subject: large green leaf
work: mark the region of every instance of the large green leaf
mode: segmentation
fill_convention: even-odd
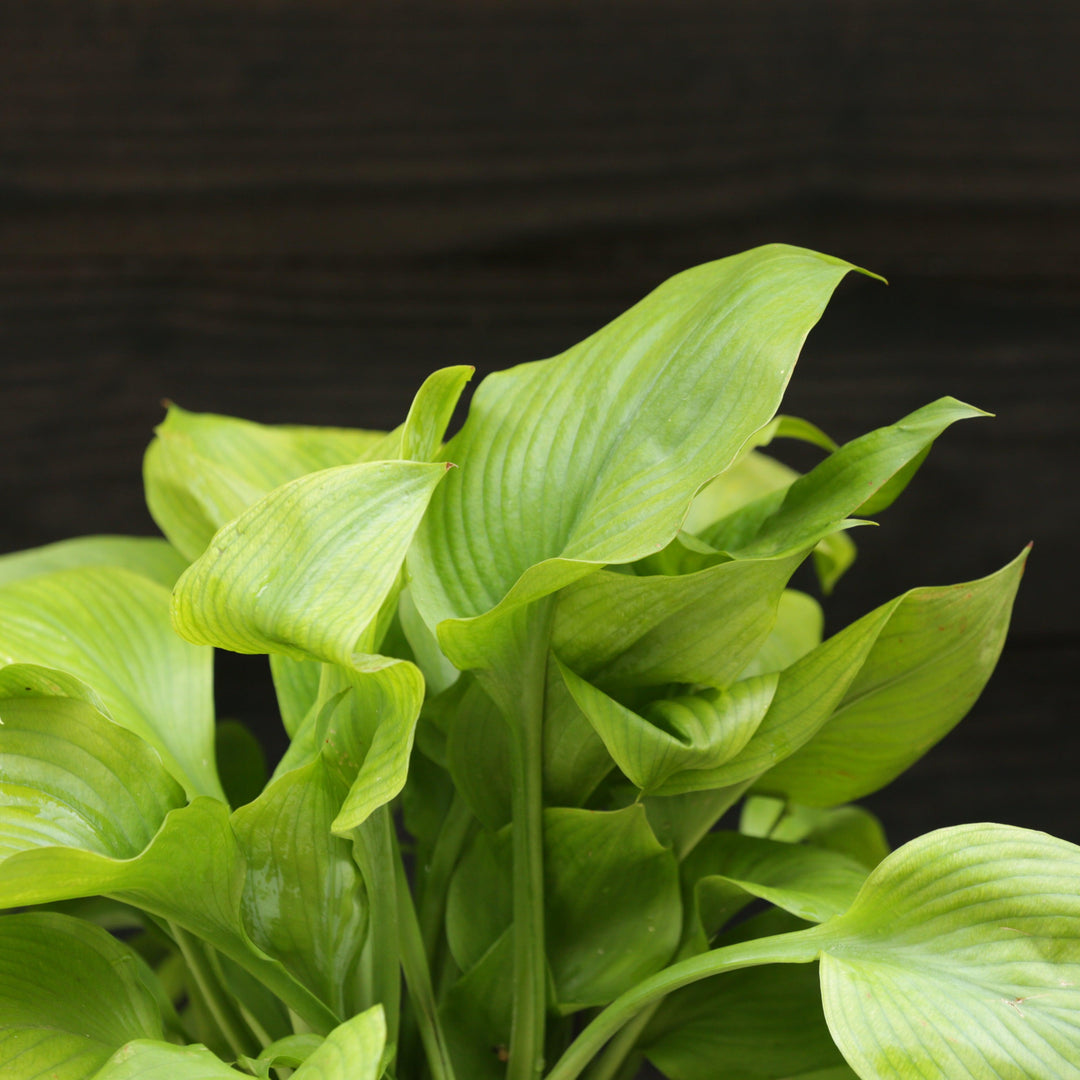
[[[352,788],[336,827],[345,831],[399,792],[405,780],[413,733],[423,694],[423,679],[414,665],[368,654],[378,639],[380,617],[397,583],[404,555],[433,489],[446,472],[444,464],[387,461],[326,469],[277,488],[217,533],[208,551],[184,573],[173,594],[173,622],[184,637],[241,652],[269,652],[322,663],[317,703],[297,725],[287,767],[303,764],[328,736]],[[332,713],[334,730],[327,734]]]
[[[148,507],[160,529],[191,562],[206,549],[214,533],[269,491],[306,474],[341,465],[391,459],[429,460],[435,455],[463,387],[474,370],[470,367],[453,367],[434,372],[419,389],[405,423],[391,434],[351,429],[283,425],[267,426],[228,416],[191,413],[172,405],[145,457],[144,477]]]
[[[1080,848],[1045,834],[1000,825],[978,824],[944,829],[919,838],[894,852],[873,872],[848,912],[819,929],[825,942],[821,968],[822,999],[831,1034],[853,1068],[865,1080],[983,1080],[990,1076],[1017,1080],[1076,1080],[1080,1067]]]
[[[357,652],[371,651],[361,643],[395,582],[406,551],[434,489],[447,470],[444,464],[386,461],[340,466],[304,476],[272,491],[217,533],[209,549],[183,574],[173,594],[173,620],[177,630],[189,640],[247,653],[278,653],[352,666]]]
[[[270,490],[305,474],[338,465],[370,460],[386,441],[386,433],[332,428],[263,425],[232,417],[188,412],[172,404],[145,456],[144,481],[148,507],[158,526],[189,562],[199,557],[217,530]]]
[[[248,1075],[232,1068],[204,1046],[196,1045],[181,1046],[161,1041],[134,1040],[121,1047],[103,1067],[93,1076],[93,1080],[237,1080]]]
[[[339,1015],[349,1015],[354,1004],[350,994],[367,926],[367,909],[363,884],[348,841],[332,835],[331,828],[349,789],[319,755],[309,764],[285,773],[272,783],[255,802],[236,810],[231,821],[245,855],[248,871],[244,886],[244,916],[251,937],[260,948],[281,960],[290,972]]]
[[[429,626],[479,615],[503,604],[512,607],[549,594],[605,563],[630,562],[664,546],[675,534],[696,490],[731,464],[750,437],[773,417],[804,339],[850,264],[801,249],[772,245],[690,270],[671,279],[604,329],[553,360],[526,364],[486,378],[474,397],[466,425],[444,450],[446,458],[460,465],[433,500],[411,561],[415,601]],[[459,667],[476,666],[467,628],[440,632],[442,646]]]
[[[1012,606],[1026,560],[1026,550],[1001,570],[977,581],[944,587],[915,589],[892,602],[888,620],[876,632],[871,650],[850,682],[838,669],[835,674],[846,689],[828,720],[814,737],[760,780],[759,789],[812,806],[830,806],[854,800],[883,787],[911,765],[953,728],[972,706],[991,675],[1004,642]]]
[[[674,855],[657,843],[640,806],[608,813],[554,807],[544,811],[546,948],[559,1007],[566,1012],[612,1000],[618,993],[660,968],[670,957],[678,943],[682,917]],[[460,865],[452,883],[447,910],[447,937],[458,964],[466,970],[476,966],[509,926],[512,917],[509,828],[496,835],[481,833]]]
[[[155,752],[134,735],[105,718],[86,702],[60,697],[22,697],[1,702],[0,749],[3,800],[0,804],[0,909],[101,894],[109,895],[181,926],[221,950],[284,997],[311,1025],[328,1031],[334,1015],[251,942],[241,912],[246,867],[244,857],[229,822],[227,806],[219,800],[200,797],[185,807],[183,792],[163,768]]]
[[[103,535],[80,537],[0,556],[0,585],[13,581],[59,570],[85,566],[113,566],[122,567],[171,588],[186,565],[186,560],[170,545],[162,539]]]
[[[646,1057],[671,1080],[828,1080],[855,1080],[831,1039],[822,1012],[816,965],[778,965],[738,971],[702,981],[675,993],[665,1001],[656,1021],[641,1040]]]
[[[80,679],[97,694],[114,720],[151,744],[190,795],[203,794],[224,798],[214,766],[214,730],[211,650],[195,647],[177,637],[169,624],[167,588],[141,575],[114,566],[81,566],[11,582],[0,588],[0,662],[20,662],[60,669]]]
[[[0,1074],[8,1080],[85,1080],[93,1075],[116,1049],[133,1038],[163,1038],[161,1015],[152,994],[141,978],[142,970],[132,952],[103,929],[82,920],[50,912],[34,912],[0,917]]]

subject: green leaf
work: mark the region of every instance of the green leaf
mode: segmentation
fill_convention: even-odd
[[[831,1039],[822,1012],[816,964],[780,965],[737,971],[701,981],[670,996],[640,1042],[647,1058],[671,1080],[830,1080],[854,1080],[855,1074],[847,1067]]]
[[[169,624],[167,588],[141,575],[111,566],[83,566],[11,582],[0,589],[0,662],[19,662],[60,669],[93,688],[113,720],[150,743],[160,754],[167,767],[191,795],[204,794],[224,798],[214,766],[214,731],[211,651],[190,645],[176,637]]]
[[[643,791],[655,794],[677,794],[687,791],[722,786],[711,782],[714,771],[736,758],[752,738],[767,713],[778,684],[777,674],[757,676],[733,684],[729,689],[654,701],[641,715],[606,694],[560,663],[560,670],[566,686],[625,775]]]
[[[546,946],[559,1009],[568,1012],[608,1001],[667,962],[678,943],[682,923],[675,858],[656,841],[640,806],[609,813],[563,808],[544,810],[544,839]],[[448,900],[446,934],[456,961],[467,970],[476,966],[506,930],[511,920],[510,828],[495,835],[480,833],[454,875]]]
[[[230,1067],[204,1046],[198,1045],[179,1046],[161,1041],[135,1040],[121,1047],[93,1078],[93,1080],[239,1080],[246,1075]]]
[[[254,942],[267,953],[282,961],[287,969],[338,1015],[349,1015],[354,1004],[350,993],[367,927],[367,908],[363,883],[352,856],[352,843],[331,834],[331,826],[349,789],[320,756],[306,766],[287,772],[274,781],[258,799],[236,811],[231,820],[248,865],[243,899],[245,923]]]
[[[157,753],[136,735],[103,717],[90,703],[65,697],[29,696],[0,699],[0,794],[0,855],[9,855],[30,847],[75,846],[125,859],[136,857],[151,841],[168,812],[184,804],[184,792],[163,767]],[[0,907],[60,898],[42,895],[37,901],[17,900],[0,890]],[[0,881],[7,864],[0,864]]]
[[[450,988],[440,1008],[440,1018],[457,1076],[471,1080],[504,1080],[512,1024],[511,1005],[514,995],[512,930],[507,929],[497,940],[478,963]]]
[[[145,457],[144,476],[148,508],[161,530],[190,562],[200,556],[218,530],[271,490],[305,475],[336,466],[391,459],[430,460],[438,450],[459,395],[474,370],[470,367],[453,367],[434,372],[419,389],[405,424],[391,434],[361,430],[287,425],[269,426],[227,416],[191,413],[172,405]]]
[[[795,664],[821,643],[824,617],[821,607],[813,597],[793,589],[785,589],[780,598],[773,627],[751,661],[740,673],[743,678],[775,671],[780,671]],[[741,561],[730,565],[746,565]]]
[[[190,563],[204,551],[214,533],[264,494],[297,477],[329,467],[372,459],[379,454],[387,439],[386,433],[332,428],[262,425],[233,417],[193,413],[172,404],[145,456],[144,479],[148,508],[159,528]]]
[[[415,601],[429,626],[479,615],[501,604],[511,607],[544,597],[603,564],[631,562],[663,547],[674,536],[696,490],[731,464],[750,437],[773,417],[804,339],[850,264],[800,249],[775,244],[693,269],[673,278],[598,333],[553,360],[527,364],[487,377],[476,392],[465,427],[448,445],[444,455],[461,466],[435,496],[410,560]],[[472,632],[461,626],[440,631],[441,646],[460,668],[476,666],[466,638]]]
[[[442,447],[442,440],[462,392],[476,370],[471,366],[453,366],[437,370],[425,380],[415,397],[401,432],[400,454],[392,455],[415,461],[433,461]]]
[[[836,530],[852,515],[876,513],[886,508],[900,494],[938,436],[955,421],[987,414],[951,398],[943,398],[914,412],[893,425],[869,433],[842,446],[807,474],[789,485],[744,506],[700,533],[701,538],[716,548],[744,557],[762,557],[787,552]]]
[[[751,796],[743,805],[739,830],[745,834],[793,843],[803,842],[850,856],[871,870],[890,852],[881,822],[870,812],[859,806],[842,806],[828,809],[802,806],[763,796]]]
[[[361,643],[395,582],[406,551],[434,489],[447,470],[445,465],[394,461],[341,466],[299,478],[274,490],[216,533],[210,548],[183,574],[173,594],[173,620],[177,631],[189,640],[246,653],[282,653],[302,659],[316,659],[351,667],[357,653],[371,650]]]
[[[382,1071],[382,1058],[386,1034],[386,1026],[382,1007],[377,1005],[351,1018],[333,1030],[316,1050],[308,1056],[293,1075],[293,1080],[377,1080]]]
[[[324,666],[319,701],[297,733],[275,772],[275,778],[310,761],[320,754],[333,775],[349,790],[332,825],[335,834],[346,836],[375,810],[397,796],[405,784],[417,720],[424,697],[423,677],[413,664],[384,657],[357,657],[351,670],[330,664]]]
[[[0,584],[61,570],[90,566],[116,566],[140,574],[170,589],[186,566],[186,560],[166,542],[160,539],[119,536],[85,536],[0,556]]]
[[[867,876],[868,868],[841,853],[806,845],[787,843],[723,831],[706,835],[684,862],[682,872],[687,888],[693,892],[695,913],[700,921],[701,936],[698,943],[702,946],[735,914],[755,896],[808,921],[820,923],[847,909]]]
[[[294,1069],[304,1062],[323,1042],[323,1038],[312,1034],[287,1035],[275,1041],[264,1048],[256,1059],[246,1058],[241,1060],[244,1066],[258,1076],[270,1080],[270,1069],[278,1065]]]
[[[972,706],[992,673],[1004,641],[1012,606],[1027,555],[1026,550],[999,571],[976,581],[945,587],[914,589],[878,611],[888,611],[888,619],[876,627],[868,626],[874,644],[855,672],[833,666],[831,681],[845,690],[828,720],[814,737],[760,780],[759,790],[813,806],[829,806],[854,800],[883,787],[912,764],[954,727]]]
[[[29,1080],[44,1076],[58,1080],[81,1080],[92,1077],[114,1051],[132,1038],[163,1038],[161,1015],[148,988],[144,985],[135,955],[107,932],[85,921],[50,912],[33,912],[0,917],[0,1073],[8,1080]]]
[[[608,690],[622,686],[658,686],[673,682],[696,683],[723,689],[735,680],[762,647],[773,628],[784,587],[807,552],[803,551],[783,558],[726,562],[692,574],[675,577],[657,576],[641,577],[602,570],[567,587],[559,597],[553,630],[553,647],[560,660],[587,680]]]
[[[0,809],[0,909],[100,894],[109,895],[178,924],[219,949],[273,989],[316,1028],[329,1029],[334,1015],[249,940],[241,913],[246,864],[222,801],[201,797],[183,807],[183,791],[166,773],[153,750],[131,733],[107,720],[85,702],[59,697],[9,698],[1,703],[0,758],[3,763]]]
[[[994,824],[974,824],[935,831],[901,847],[874,870],[848,912],[820,928],[825,943],[821,966],[822,999],[831,1034],[857,1074],[867,1080],[980,1080],[990,1076],[1032,1080],[1075,1080],[1080,1071],[1080,848],[1042,833]]]

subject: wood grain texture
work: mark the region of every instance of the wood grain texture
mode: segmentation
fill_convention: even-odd
[[[859,533],[862,556],[834,597],[834,626],[909,586],[981,576],[1035,539],[1004,667],[963,729],[882,798],[905,835],[964,817],[1024,821],[1080,840],[1080,823],[1066,794],[1076,769],[1074,672],[1080,659],[1080,575],[1075,557],[1080,487],[1080,5],[1062,0],[894,0],[601,2],[460,0],[447,4],[264,0],[0,1],[0,399],[4,402],[0,551],[93,531],[152,532],[139,485],[139,461],[165,396],[190,407],[277,421],[389,426],[402,417],[415,386],[433,366],[473,362],[483,372],[555,353],[592,331],[674,271],[775,238],[836,253],[889,276],[891,287],[848,281],[808,344],[786,406],[844,440],[948,392],[999,414],[950,431],[881,529]],[[249,662],[223,662],[225,708],[257,720],[271,709]]]

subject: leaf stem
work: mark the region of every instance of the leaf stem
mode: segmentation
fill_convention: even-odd
[[[223,1038],[237,1058],[258,1053],[260,1049],[254,1045],[252,1036],[244,1024],[242,1017],[224,992],[216,976],[206,951],[208,947],[199,939],[176,923],[171,923],[170,927],[176,943],[204,1002]]]
[[[373,999],[369,1004],[379,1003],[383,1006],[387,1027],[386,1046],[396,1048],[399,1030],[401,978],[398,953],[398,908],[396,855],[392,820],[389,807],[384,805],[377,808],[354,832],[354,855],[366,884],[369,904],[369,932],[363,960],[369,977],[368,987]]]
[[[395,862],[397,875],[397,894],[400,899],[399,944],[402,965],[408,990],[428,1060],[432,1080],[455,1080],[450,1054],[440,1023],[428,964],[416,911],[412,901],[403,865],[399,857]]]
[[[434,845],[427,865],[416,867],[419,927],[429,968],[433,969],[436,963],[445,914],[445,906],[451,877],[467,841],[472,834],[476,822],[464,799],[455,791],[451,804]]]
[[[553,598],[548,597],[523,612],[518,632],[520,664],[513,689],[506,685],[500,703],[511,726],[513,909],[514,998],[506,1080],[534,1080],[542,1074],[545,1037],[547,985],[544,906],[542,749],[548,651],[554,607]],[[506,708],[508,698],[516,699],[516,711]]]
[[[809,963],[817,958],[824,940],[819,925],[805,930],[742,942],[694,956],[675,964],[640,983],[619,997],[588,1025],[571,1045],[548,1075],[546,1080],[576,1080],[608,1040],[648,1006],[676,990],[700,980],[725,972],[767,963]]]

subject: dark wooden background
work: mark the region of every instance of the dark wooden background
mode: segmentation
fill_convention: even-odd
[[[981,577],[1036,540],[1001,670],[968,720],[915,770],[873,801],[897,841],[938,825],[986,818],[1045,828],[1080,842],[1077,794],[1080,646],[1076,557],[1080,311],[1080,7],[1072,0],[710,0],[379,3],[360,0],[0,1],[0,507],[0,551],[95,531],[152,532],[141,498],[140,458],[165,396],[192,408],[273,421],[389,426],[402,417],[417,383],[434,366],[469,362],[483,372],[561,351],[681,268],[777,239],[837,253],[890,277],[891,287],[849,280],[807,346],[786,407],[844,440],[948,392],[999,414],[948,432],[912,489],[877,529],[858,533],[863,556],[835,596],[833,627],[908,587]],[[225,662],[221,679],[225,710],[265,724],[270,705],[261,662]]]

